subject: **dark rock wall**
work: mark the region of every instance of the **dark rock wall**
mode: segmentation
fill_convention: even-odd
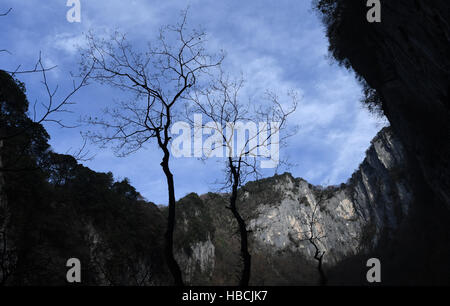
[[[366,1],[344,0],[326,0],[321,3],[333,3],[333,9],[324,15],[332,54],[339,62],[352,69],[382,96],[383,103],[382,108],[394,131],[405,146],[412,163],[421,170],[429,186],[437,196],[438,200],[450,208],[450,57],[450,2],[446,0],[429,0],[425,1],[411,0],[381,1],[381,23],[368,23],[366,19],[367,8]]]

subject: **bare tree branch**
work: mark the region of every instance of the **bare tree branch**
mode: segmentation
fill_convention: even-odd
[[[81,88],[86,86],[89,76],[92,71],[92,67],[91,67],[85,71],[84,75],[81,76],[81,81],[77,84],[73,80],[73,89],[65,96],[57,101],[56,95],[58,90],[58,84],[53,88],[50,87],[47,76],[47,72],[52,69],[45,68],[43,64],[41,55],[41,53],[34,69],[27,72],[23,71],[19,73],[42,73],[42,80],[41,82],[47,94],[48,99],[45,103],[41,102],[40,105],[43,110],[42,114],[38,116],[36,105],[37,107],[37,102],[33,103],[32,124],[40,124],[45,122],[54,123],[63,128],[74,128],[78,126],[70,126],[64,123],[62,119],[53,118],[52,115],[59,113],[71,112],[64,107],[74,104],[71,99]],[[5,135],[0,135],[0,139],[4,140],[15,137],[32,127],[30,126],[26,126],[13,133]],[[9,73],[13,76],[15,73]]]
[[[69,148],[66,153],[72,156],[79,162],[85,162],[93,160],[95,158],[96,154],[91,154],[87,147],[88,138],[83,135],[81,135],[81,136],[83,140],[83,144],[77,149],[72,152],[72,148]]]
[[[12,8],[10,8],[4,13],[0,13],[0,17],[2,17],[8,15],[12,10]]]

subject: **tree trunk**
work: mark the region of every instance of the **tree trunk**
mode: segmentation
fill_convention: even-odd
[[[323,257],[325,253],[325,252],[320,253],[320,250],[318,246],[314,241],[314,238],[311,237],[309,240],[314,247],[315,248],[315,252],[314,259],[316,259],[318,261],[318,265],[317,267],[319,272],[320,278],[320,282],[319,282],[321,286],[325,286],[327,282],[327,279],[324,271],[322,265],[323,261]]]
[[[245,222],[239,213],[236,206],[239,177],[234,166],[232,166],[233,178],[232,193],[230,199],[230,209],[238,223],[240,233],[241,243],[241,255],[243,262],[243,268],[239,286],[246,287],[249,285],[251,267],[251,256],[248,250],[248,234]]]
[[[321,286],[325,286],[327,282],[327,279],[322,267],[323,257],[324,253],[323,253],[318,260],[319,261],[318,265],[318,269],[320,274],[320,284]]]
[[[170,170],[169,165],[169,159],[170,155],[167,148],[163,148],[164,152],[164,156],[161,165],[165,174],[167,180],[169,200],[168,207],[168,218],[167,229],[165,235],[165,255],[168,267],[173,277],[176,286],[184,286],[181,270],[177,262],[174,257],[173,250],[173,237],[175,222],[175,200],[174,183],[173,176]]]

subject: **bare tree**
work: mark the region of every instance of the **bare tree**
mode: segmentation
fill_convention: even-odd
[[[301,232],[302,236],[306,237],[297,241],[299,242],[306,241],[310,243],[314,249],[314,253],[313,257],[317,262],[317,269],[319,273],[319,283],[322,287],[327,284],[327,278],[323,268],[323,258],[326,252],[321,244],[321,240],[326,237],[320,225],[321,218],[318,212],[321,206],[327,198],[326,188],[321,186],[319,192],[317,196],[312,203],[308,202],[311,207],[311,213],[307,216],[306,220],[302,220],[302,224],[306,227],[306,231]]]
[[[276,95],[270,92],[266,93],[267,104],[251,103],[253,101],[243,102],[240,92],[244,85],[244,79],[232,80],[221,72],[219,78],[205,89],[193,92],[190,98],[194,103],[193,107],[187,109],[186,116],[196,130],[200,128],[195,120],[189,119],[191,114],[197,113],[206,116],[211,122],[206,125],[207,129],[213,131],[217,137],[213,148],[202,148],[205,158],[221,156],[225,150],[226,164],[226,178],[224,188],[230,190],[229,204],[225,207],[230,210],[237,222],[240,235],[240,251],[243,264],[240,279],[240,286],[249,286],[251,267],[251,256],[248,249],[248,232],[246,223],[237,206],[238,198],[238,190],[251,178],[259,179],[261,167],[259,163],[263,157],[274,158],[263,153],[270,146],[275,147],[283,144],[285,139],[293,134],[287,134],[280,138],[278,133],[286,127],[286,118],[295,111],[297,104],[297,95],[293,92],[289,94],[293,101],[287,112]],[[242,141],[239,145],[239,140],[235,141],[235,136]],[[245,137],[247,127],[249,135]],[[271,160],[276,164],[279,160]]]
[[[175,222],[175,193],[173,176],[169,166],[170,156],[169,145],[171,138],[170,129],[179,104],[190,91],[199,84],[199,79],[204,76],[208,76],[210,69],[220,65],[223,59],[223,55],[214,56],[208,55],[205,49],[206,33],[199,31],[186,29],[186,22],[187,12],[183,11],[180,23],[174,26],[167,26],[161,29],[155,45],[150,44],[145,52],[140,52],[128,42],[125,35],[115,32],[110,39],[102,39],[95,36],[91,33],[87,34],[88,47],[82,50],[82,66],[83,72],[93,64],[93,72],[90,79],[112,86],[133,94],[133,99],[128,102],[122,102],[113,109],[106,109],[103,119],[88,117],[87,122],[94,126],[99,126],[103,128],[102,132],[89,132],[88,136],[96,143],[107,145],[112,142],[116,143],[115,152],[120,156],[128,155],[138,150],[154,138],[164,155],[160,164],[166,177],[168,190],[168,213],[167,228],[165,236],[165,255],[168,266],[176,285],[183,285],[181,270],[173,255],[173,234]]]
[[[325,254],[325,250],[321,251],[319,244],[321,239],[325,237],[325,236],[317,231],[316,227],[317,221],[317,217],[316,213],[319,206],[317,203],[314,207],[311,217],[309,221],[309,236],[308,240],[313,246],[315,251],[314,255],[314,259],[319,263],[317,267],[320,275],[320,284],[325,286],[327,279],[323,269],[323,258]]]

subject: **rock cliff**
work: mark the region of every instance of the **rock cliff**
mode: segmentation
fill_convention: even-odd
[[[389,128],[384,128],[373,140],[365,159],[346,184],[325,187],[312,185],[300,178],[295,178],[289,173],[246,184],[239,192],[239,208],[246,219],[250,236],[250,251],[253,257],[252,284],[287,284],[304,283],[315,284],[318,276],[315,270],[314,250],[308,239],[310,222],[313,221],[314,230],[317,235],[321,251],[325,251],[324,262],[328,269],[350,257],[369,253],[377,248],[380,242],[388,240],[396,235],[396,231],[405,219],[414,200],[414,196],[405,163],[403,146],[394,136]],[[187,281],[193,284],[215,283],[220,284],[234,284],[240,267],[237,228],[235,222],[230,213],[225,207],[229,195],[211,193],[199,197],[191,193],[178,208],[177,239],[183,247],[178,254]],[[191,240],[201,229],[210,229],[202,233],[203,238]],[[190,243],[181,237],[191,237]],[[198,223],[195,228],[188,225]],[[188,210],[191,214],[186,219]]]

